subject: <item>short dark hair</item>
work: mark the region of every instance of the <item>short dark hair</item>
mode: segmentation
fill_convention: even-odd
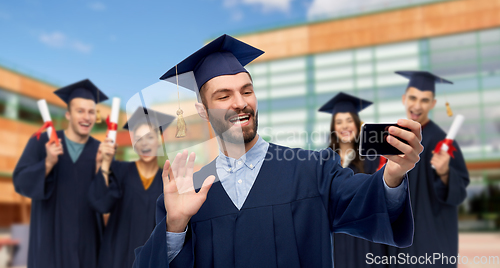
[[[435,98],[435,93],[433,90],[432,93],[433,98]],[[406,94],[410,87],[407,87],[405,93]]]
[[[199,90],[199,94],[201,99],[202,104],[206,107],[207,107],[206,103],[206,99],[204,95],[203,93],[202,95],[202,91],[204,91],[206,87],[207,82],[206,84],[205,82],[205,84],[203,84]]]
[[[207,110],[208,108],[206,104],[206,99],[204,95],[203,93],[202,95],[202,91],[204,91],[206,87],[206,85],[208,81],[204,83],[199,90],[199,94],[201,99],[202,104],[204,105]],[[245,72],[247,73],[249,77],[253,84],[253,80],[249,72]]]

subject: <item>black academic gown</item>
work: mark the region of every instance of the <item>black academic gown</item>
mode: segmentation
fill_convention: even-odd
[[[352,170],[340,167],[340,157],[330,149],[319,152],[287,148],[270,143],[266,157],[254,184],[241,210],[235,207],[219,181],[213,184],[204,203],[198,212],[190,220],[185,242],[181,251],[169,265],[166,252],[166,213],[162,196],[158,199],[156,215],[157,224],[148,242],[141,248],[136,249],[135,267],[287,267],[332,267],[331,231],[347,233],[373,241],[400,246],[409,246],[412,242],[413,222],[408,195],[397,214],[389,215],[387,211],[383,178],[383,169],[372,176],[363,174],[353,175]],[[207,175],[216,175],[215,160],[194,175],[195,188],[199,188]]]
[[[28,268],[69,268],[80,268],[87,267],[92,268],[96,267],[102,221],[97,217],[97,213],[91,208],[87,199],[89,187],[95,176],[96,163],[96,155],[100,143],[90,136],[81,154],[74,164],[68,152],[63,131],[56,131],[63,145],[63,154],[58,157],[58,161],[49,174],[45,177],[45,161],[46,155],[45,144],[48,140],[47,134],[43,133],[38,141],[34,136],[30,139],[14,171],[13,178],[14,185],[17,192],[32,199],[28,262]]]
[[[418,262],[417,258],[435,253],[442,254],[448,257],[457,256],[458,252],[458,207],[466,197],[466,188],[469,183],[469,177],[463,156],[457,143],[453,143],[457,150],[454,154],[454,158],[450,158],[450,170],[448,187],[443,183],[430,164],[432,153],[437,143],[446,137],[445,133],[438,125],[431,121],[422,127],[422,143],[424,150],[420,156],[420,160],[413,169],[408,173],[413,212],[415,219],[415,227],[414,242],[411,247],[403,249],[389,248],[390,255],[395,257],[399,263],[392,266],[411,267],[412,265],[401,265],[402,262],[407,263],[407,254],[414,259],[409,262]],[[445,266],[439,259],[432,267]],[[419,260],[425,262],[424,257]],[[414,266],[426,266],[420,264]],[[449,266],[456,267],[456,264]],[[428,260],[425,264],[429,264]]]
[[[370,267],[387,267],[387,265],[373,263],[370,259],[376,256],[387,256],[387,245],[370,242],[366,240],[345,234],[336,233],[333,234],[334,242],[334,267],[339,268]],[[364,173],[368,174],[372,174],[376,172],[379,165],[380,160],[378,157],[372,160],[367,158],[363,161],[364,167]],[[360,173],[360,170],[354,165],[350,164],[348,167],[353,170],[355,174]],[[373,254],[367,259],[367,254]]]
[[[99,172],[92,184],[89,193],[89,199],[93,207],[101,213],[111,213],[107,225],[104,230],[104,234],[99,256],[98,267],[107,268],[113,268],[132,267],[135,258],[134,253],[134,249],[142,245],[146,242],[155,226],[155,218],[156,200],[163,190],[162,176],[162,169],[158,170],[149,188],[145,189],[139,175],[135,162],[126,162],[114,161],[111,166],[112,173],[109,177],[109,187],[105,186],[104,178],[101,172]]]
[[[365,157],[364,161],[363,159],[363,164],[364,170],[362,173],[356,166],[351,163],[348,167],[352,170],[353,170],[354,174],[360,173],[371,174],[375,173],[380,163],[380,158],[378,157],[374,157],[374,159],[368,158],[370,157]]]

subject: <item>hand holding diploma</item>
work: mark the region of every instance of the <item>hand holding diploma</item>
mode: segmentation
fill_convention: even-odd
[[[96,173],[98,172],[100,167],[103,174],[105,181],[106,185],[110,184],[109,183],[108,177],[110,169],[111,163],[115,154],[117,146],[110,138],[106,138],[102,143],[101,141],[96,158]]]
[[[460,127],[464,120],[464,115],[457,115],[453,122],[451,127],[445,139],[437,144],[433,152],[433,156],[431,160],[431,165],[435,170],[438,176],[440,176],[444,184],[448,185],[448,181],[449,167],[450,157],[454,157],[453,152],[457,150],[453,145],[453,141],[457,134]]]
[[[464,120],[464,116],[459,114],[455,118],[449,131],[445,139],[445,140],[439,142],[434,150],[434,153],[438,153],[441,151],[447,152],[451,157],[454,157],[452,152],[456,151],[456,149],[453,145],[453,141],[457,135],[458,131],[462,124]]]
[[[58,160],[58,156],[63,154],[63,149],[61,141],[60,142],[60,138],[57,142],[49,140],[45,145],[47,155],[45,161],[45,175],[48,175],[54,166],[57,164]],[[53,137],[58,137],[54,135],[53,135]]]
[[[56,145],[59,145],[59,140],[52,122],[51,118],[46,101],[45,99],[40,99],[37,103],[39,109],[43,120],[44,121],[44,125],[33,135],[38,137],[37,138],[38,140],[41,134],[45,129],[47,130],[47,134],[49,138],[49,143],[56,143]]]

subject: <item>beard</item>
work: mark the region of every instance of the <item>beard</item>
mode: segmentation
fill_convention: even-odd
[[[235,144],[249,143],[254,139],[257,133],[258,123],[258,112],[256,113],[251,107],[247,107],[239,112],[241,113],[247,113],[251,115],[249,122],[250,124],[243,127],[239,127],[232,124],[228,119],[232,117],[239,114],[232,110],[228,110],[224,112],[219,110],[217,111],[211,111],[207,109],[209,119],[212,126],[215,132],[223,141]]]

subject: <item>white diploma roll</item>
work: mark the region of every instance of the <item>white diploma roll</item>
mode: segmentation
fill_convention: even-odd
[[[47,103],[45,99],[41,99],[37,101],[37,104],[43,120],[45,124],[45,122],[52,121],[51,118]],[[52,127],[48,127],[46,130],[47,133],[50,140],[52,129]]]
[[[115,124],[115,126],[118,122],[119,113],[120,105],[120,98],[114,97],[112,100],[112,105],[110,118],[110,122]],[[113,143],[115,143],[116,139],[116,135],[117,131],[115,130],[109,130],[108,133],[108,138],[112,139]]]
[[[445,139],[454,140],[461,126],[465,119],[463,115],[459,114],[455,116],[455,118]],[[449,148],[446,144],[443,144],[441,148],[441,150],[443,150],[447,152]]]

